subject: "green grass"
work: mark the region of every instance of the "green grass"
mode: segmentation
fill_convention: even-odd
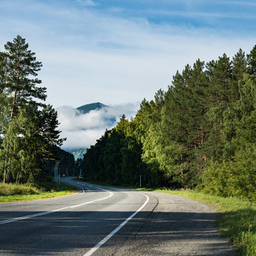
[[[5,203],[22,201],[33,200],[44,199],[63,196],[71,194],[77,191],[73,188],[64,184],[58,184],[52,183],[51,185],[51,189],[46,189],[43,187],[39,188],[27,185],[23,185],[7,184],[0,183],[0,203]],[[48,187],[51,184],[47,184]]]
[[[198,201],[205,203],[213,207],[218,213],[217,221],[216,223],[218,227],[220,234],[226,237],[227,240],[235,247],[236,251],[236,255],[243,256],[256,256],[256,203],[254,202],[246,201],[235,198],[225,198],[217,196],[209,195],[198,192],[192,191],[182,191],[160,190],[154,190],[157,192],[163,192],[182,196]]]

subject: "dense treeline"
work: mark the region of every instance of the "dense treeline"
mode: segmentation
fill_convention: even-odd
[[[57,161],[56,152],[56,147],[62,145],[63,139],[60,138],[60,131],[57,130],[58,124],[57,113],[52,106],[44,103],[47,96],[45,87],[40,87],[41,81],[37,78],[38,72],[42,68],[42,63],[36,60],[35,53],[31,52],[28,47],[29,47],[24,38],[17,36],[12,42],[8,42],[5,46],[5,52],[0,52],[0,181],[7,183],[12,182],[21,183],[37,183],[46,179],[50,160]]]
[[[256,109],[256,45],[248,55],[240,49],[231,59],[225,54],[217,59],[206,63],[200,60],[196,61],[193,66],[187,65],[181,73],[177,72],[173,78],[172,84],[166,92],[159,90],[152,101],[143,100],[135,118],[129,121],[123,116],[117,126],[103,135],[86,153],[83,160],[83,170],[85,179],[93,181],[102,181],[114,184],[138,185],[140,175],[142,175],[142,186],[162,186],[176,188],[188,188],[197,187],[207,192],[225,196],[235,196],[252,199],[256,199]]]
[[[61,177],[65,175],[66,176],[78,176],[79,174],[79,161],[75,161],[75,158],[73,154],[64,150],[63,150],[59,147],[55,146],[53,150],[54,150],[54,158],[50,159],[44,159],[45,165],[43,169],[44,180],[53,180],[53,171],[57,162],[58,166],[58,173]]]

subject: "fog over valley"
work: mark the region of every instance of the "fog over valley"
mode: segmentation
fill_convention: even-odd
[[[68,139],[63,143],[62,149],[67,150],[84,149],[89,147],[95,144],[96,140],[100,138],[104,133],[107,129],[111,129],[116,126],[117,123],[124,114],[128,120],[132,117],[136,117],[135,116],[139,107],[139,103],[137,102],[135,103],[129,103],[118,105],[106,106],[102,104],[102,107],[90,110],[90,111],[85,113],[77,108],[69,106],[64,106],[56,108],[58,115],[58,119],[60,124],[58,128],[62,131],[61,136]]]

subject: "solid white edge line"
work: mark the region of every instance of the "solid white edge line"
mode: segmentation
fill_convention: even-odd
[[[113,196],[113,193],[110,191],[103,190],[109,193],[110,194],[106,197],[91,201],[83,203],[76,205],[74,205],[50,211],[42,212],[30,215],[23,216],[11,219],[3,220],[5,221],[0,221],[0,225],[6,224],[14,222],[23,220],[32,218],[46,215],[50,214],[64,210],[69,209],[80,207],[88,204],[100,201],[105,200]]]
[[[149,200],[149,197],[147,195],[140,193],[140,194],[144,195],[147,199],[145,203],[135,212],[123,222],[114,230],[108,235],[103,239],[96,245],[85,254],[83,255],[85,256],[89,256],[91,255],[104,244],[114,235],[125,225],[139,212],[145,207]]]

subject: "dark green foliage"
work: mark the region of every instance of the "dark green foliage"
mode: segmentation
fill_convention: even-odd
[[[222,196],[235,197],[252,200],[256,201],[256,150],[255,146],[250,145],[252,146],[236,152],[234,157],[228,161],[229,162],[224,161],[220,163],[213,163],[207,170],[204,176],[204,191],[213,194]]]
[[[202,149],[204,145],[207,132],[209,130],[205,114],[208,110],[208,103],[206,100],[206,96],[208,92],[208,80],[204,72],[204,63],[199,60],[194,65],[192,69],[188,64],[182,74],[177,73],[173,79],[173,86],[167,91],[165,102],[162,113],[162,121],[161,125],[162,135],[165,138],[163,147],[167,149],[163,153],[167,162],[170,175],[175,183],[179,183],[180,186],[191,186],[196,185],[201,174],[202,166],[205,159],[205,154]]]
[[[248,65],[247,69],[247,73],[251,75],[256,75],[256,44],[251,51],[247,56],[247,61]]]
[[[131,135],[128,134],[133,131],[124,115],[120,120],[116,128],[115,128],[110,131],[106,131],[104,135],[97,141],[96,145],[91,147],[87,152],[83,161],[83,177],[88,180],[104,182],[115,185],[119,185],[123,184],[130,185],[138,185],[140,172],[142,164],[139,152],[141,148]]]
[[[256,200],[256,176],[255,161],[256,157],[255,153],[256,133],[256,104],[255,100],[256,94],[256,78],[254,75],[244,74],[243,80],[238,83],[239,87],[240,99],[234,102],[233,107],[233,112],[230,111],[225,115],[229,117],[224,123],[223,134],[225,135],[232,130],[233,136],[226,136],[222,138],[225,143],[223,151],[223,156],[219,162],[212,163],[205,173],[204,178],[205,191],[219,195],[230,196],[235,196],[252,200]]]
[[[156,93],[154,101],[143,100],[135,118],[129,121],[122,118],[118,124],[113,130],[109,131],[93,146],[86,153],[83,160],[85,177],[94,181],[106,181],[113,184],[137,184],[138,176],[142,174],[143,186],[185,187],[196,187],[202,188],[207,192],[227,196],[234,196],[247,199],[256,200],[256,164],[255,159],[256,125],[256,45],[248,56],[240,49],[231,60],[225,53],[217,59],[207,63],[197,60],[192,66],[187,65],[181,73],[177,72],[173,79],[172,84],[165,93],[161,90]]]
[[[63,139],[59,139],[60,133],[57,129],[58,126],[57,113],[51,105],[47,105],[42,102],[46,99],[46,88],[40,87],[41,81],[37,78],[38,72],[42,68],[42,63],[36,60],[35,54],[29,50],[24,38],[18,36],[11,42],[7,42],[4,53],[0,53],[0,134],[0,178],[3,182],[30,183],[32,184],[37,183],[45,179],[44,174],[46,159],[53,159],[57,160],[54,149],[57,146],[62,145]]]

